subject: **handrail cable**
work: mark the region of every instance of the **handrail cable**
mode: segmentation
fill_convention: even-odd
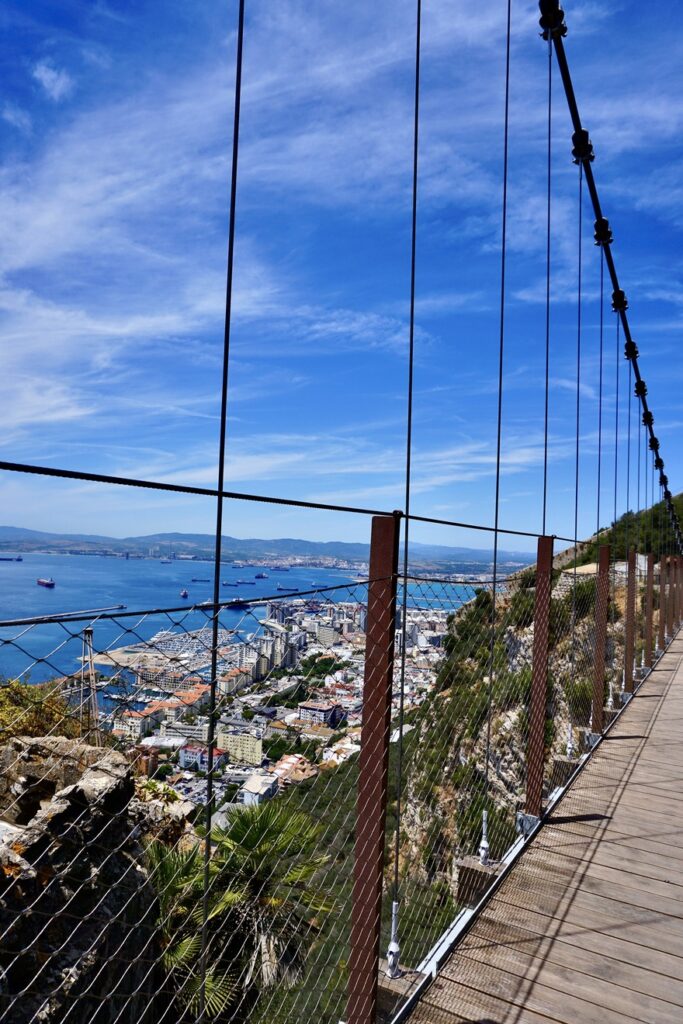
[[[220,493],[214,488],[177,484],[107,475],[83,471],[10,462],[0,460],[0,470],[89,482],[133,487],[216,498]],[[281,506],[373,516],[405,516],[402,511],[351,506],[242,492],[223,490],[221,496],[225,499],[271,504]],[[531,538],[538,538],[537,532],[467,522],[410,513],[410,521],[472,530],[480,532],[501,534]],[[572,538],[554,533],[555,539],[571,544]]]

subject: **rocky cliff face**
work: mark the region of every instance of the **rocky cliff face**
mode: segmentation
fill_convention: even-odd
[[[489,693],[488,638],[473,625],[470,644],[459,623],[469,614],[466,608],[454,618],[450,631],[461,639],[452,672],[441,674],[443,689],[430,695],[417,716],[408,742],[404,768],[405,792],[402,811],[401,862],[403,876],[425,887],[440,882],[449,884],[455,896],[458,859],[476,853],[481,839],[482,810],[487,809],[491,856],[498,859],[515,838],[515,814],[523,808],[526,783],[527,744],[534,631],[533,624],[506,625],[501,628],[496,648],[494,680]],[[592,688],[595,626],[592,605],[586,603],[577,609],[577,620],[571,625],[571,593],[563,586],[555,590],[554,638],[551,642],[546,714],[545,780],[546,794],[551,791],[554,759],[565,754],[570,727],[576,750],[580,750],[580,729],[589,726]],[[623,658],[623,622],[618,618],[607,626],[606,679],[618,694]],[[619,589],[614,597],[618,617],[623,596]],[[499,613],[505,614],[510,602],[505,598],[499,602]],[[488,715],[489,695],[491,703],[490,733]]]
[[[98,749],[68,739],[17,737],[0,750],[0,1020],[17,1024],[30,1021],[102,1024],[151,1024],[155,1020],[154,993],[158,990],[156,932],[157,902],[145,871],[139,826],[129,812],[134,788],[130,765],[121,753]]]

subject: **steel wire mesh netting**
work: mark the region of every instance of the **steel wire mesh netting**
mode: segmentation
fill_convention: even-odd
[[[313,1013],[320,1019],[338,1021],[345,1008],[367,597],[367,586],[358,584],[248,603],[240,601],[218,609],[218,659],[213,778],[208,777],[213,607],[98,617],[90,621],[62,618],[0,627],[2,762],[0,956],[0,1022],[46,1019],[108,1021],[289,1021]],[[211,837],[207,844],[205,827],[208,793],[212,793]]]
[[[424,969],[426,957],[462,908],[475,902],[495,876],[494,867],[515,840],[515,817],[524,795],[532,661],[534,600],[533,573],[496,583],[495,617],[492,580],[447,581],[409,580],[407,596],[402,800],[399,842],[399,935],[402,965],[407,972]],[[384,949],[388,942],[393,885],[388,871],[384,908]],[[477,870],[483,838],[489,846],[482,859],[491,861],[491,867]],[[396,821],[390,806],[388,847],[392,846]],[[397,659],[395,690],[400,686],[400,667]],[[482,835],[486,813],[486,836]]]
[[[367,623],[386,616],[386,608],[368,607],[368,593],[388,595],[384,580],[283,596],[211,606],[0,624],[0,968],[0,1022],[89,1019],[101,1024],[136,1021],[294,1022],[303,1017],[335,1024],[347,1013],[355,843],[367,807],[357,811]],[[541,760],[544,798],[566,780],[590,733],[596,641],[597,577],[571,568],[553,574],[547,591],[530,568],[493,584],[490,579],[412,577],[399,587],[395,636],[388,629],[384,662],[394,670],[389,712],[370,742],[388,746],[388,776],[376,782],[388,795],[383,867],[382,954],[390,944],[395,855],[398,850],[399,939],[404,977],[417,979],[460,910],[481,898],[516,839],[515,818],[527,802],[530,760]],[[628,578],[617,563],[610,572],[604,675],[605,706],[621,706]],[[547,686],[542,729],[532,730],[532,669],[536,625],[542,617],[548,624]],[[638,666],[645,635],[646,576],[639,566],[635,596],[634,664]],[[214,626],[217,630],[215,707],[210,683]],[[659,580],[655,574],[653,638],[659,630]],[[207,748],[213,731],[213,774]]]
[[[555,574],[549,614],[548,693],[546,740],[548,790],[565,783],[577,761],[577,756],[589,750],[595,669],[596,619],[598,579],[591,566],[588,572],[571,568]]]

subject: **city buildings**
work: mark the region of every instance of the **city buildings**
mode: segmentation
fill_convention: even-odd
[[[218,745],[227,752],[229,761],[236,764],[260,766],[263,761],[263,742],[261,730],[255,730],[251,732],[235,729],[228,730],[219,730],[216,737]]]

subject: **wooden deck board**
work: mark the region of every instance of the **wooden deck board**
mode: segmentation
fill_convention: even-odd
[[[683,1019],[683,637],[675,641],[553,813],[545,827],[516,864],[445,964],[409,1018],[416,1024],[456,1024],[467,1021],[482,1024],[576,1024],[614,1024],[634,1020],[652,1024],[679,1024]]]

